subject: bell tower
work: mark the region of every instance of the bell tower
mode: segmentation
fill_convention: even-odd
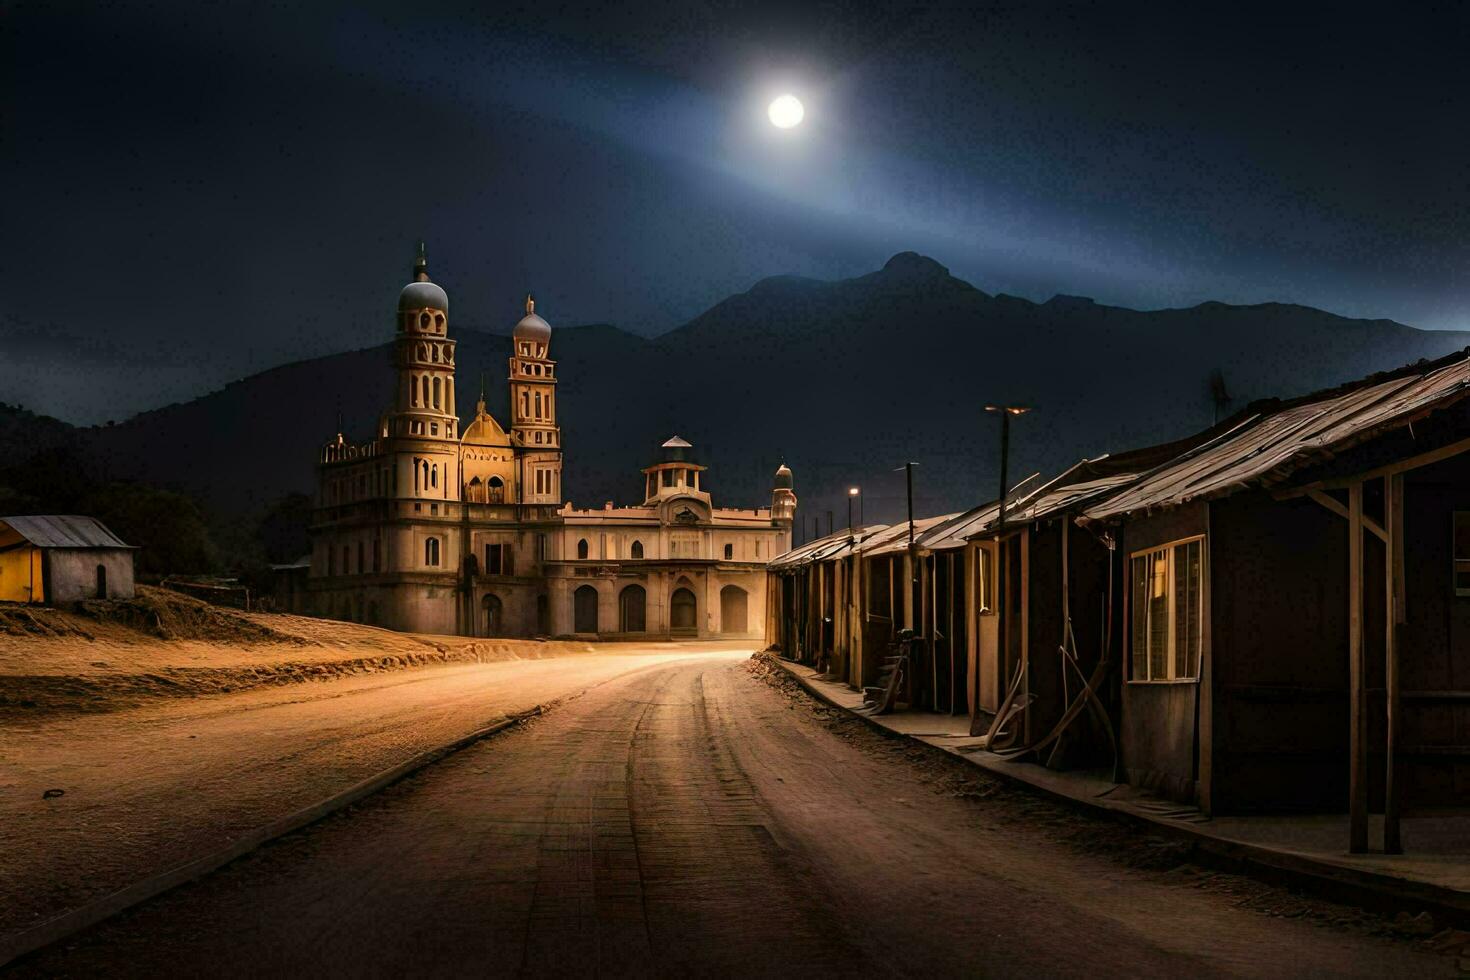
[[[394,356],[398,378],[394,408],[385,418],[383,435],[394,441],[397,496],[449,500],[460,499],[458,464],[458,422],[455,391],[455,342],[447,337],[447,293],[430,280],[422,241],[413,268],[413,279],[401,290],[398,306]]]
[[[509,385],[511,404],[511,441],[516,451],[519,473],[519,502],[530,504],[559,504],[563,501],[561,484],[562,454],[560,431],[557,423],[555,362],[549,359],[550,324],[535,312],[535,298],[527,295],[524,315],[513,330]]]

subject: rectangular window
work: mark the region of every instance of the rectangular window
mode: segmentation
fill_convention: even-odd
[[[1130,559],[1130,632],[1132,681],[1163,681],[1197,679],[1202,646],[1203,538],[1195,538],[1134,554]]]
[[[513,575],[512,551],[510,544],[485,544],[485,573],[491,575]]]
[[[1454,594],[1458,596],[1470,596],[1470,511],[1455,511],[1453,515],[1453,578]]]

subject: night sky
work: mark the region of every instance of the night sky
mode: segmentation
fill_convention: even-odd
[[[1432,328],[1469,327],[1470,77],[1466,7],[1351,11],[1341,5],[1047,7],[1026,3],[954,8],[831,3],[801,12],[784,5],[678,3],[585,11],[549,4],[455,8],[417,0],[384,6],[0,3],[0,175],[5,199],[0,258],[0,398],[81,423],[121,418],[286,361],[385,342],[416,239],[427,239],[432,274],[450,291],[452,325],[509,329],[528,289],[552,324],[605,322],[656,335],[769,274],[852,277],[909,248],[933,256],[979,288],[1042,300],[1061,291],[1137,308],[1281,299]],[[786,90],[805,101],[808,120],[792,132],[771,127],[765,105]]]

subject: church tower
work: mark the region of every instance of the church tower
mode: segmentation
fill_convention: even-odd
[[[526,316],[514,327],[510,360],[511,436],[519,467],[520,502],[530,504],[560,504],[562,457],[560,431],[556,419],[556,391],[555,362],[549,359],[550,324],[535,313],[535,300],[528,295],[525,308]]]
[[[394,355],[398,378],[394,409],[386,415],[382,435],[393,441],[396,496],[440,500],[460,500],[458,428],[455,389],[455,342],[447,337],[447,294],[429,279],[424,248],[420,242],[411,282],[402,289],[399,300]]]

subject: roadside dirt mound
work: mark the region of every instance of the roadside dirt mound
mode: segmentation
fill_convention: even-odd
[[[18,637],[78,637],[90,640],[197,640],[237,644],[283,643],[306,644],[311,640],[269,626],[231,610],[161,588],[139,585],[134,598],[123,600],[85,600],[62,607],[30,606],[14,604],[0,604],[0,633]]]
[[[114,623],[162,639],[195,639],[229,643],[307,643],[303,638],[273,629],[221,607],[166,589],[139,585],[132,600],[82,601],[74,607],[79,616],[99,622]]]

